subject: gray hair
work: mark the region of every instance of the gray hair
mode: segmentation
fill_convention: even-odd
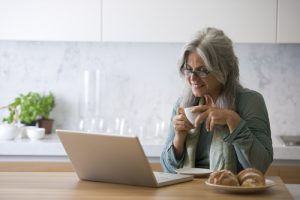
[[[179,68],[181,75],[183,75],[184,65],[186,61],[188,54],[192,51],[196,51],[203,60],[206,67],[211,73],[223,86],[222,90],[215,103],[220,108],[226,108],[230,109],[235,110],[235,103],[237,90],[242,87],[239,81],[239,75],[238,58],[235,56],[233,48],[232,41],[225,35],[223,31],[215,28],[206,28],[196,34],[194,39],[193,39],[184,46],[182,55],[179,61]],[[190,87],[186,87],[184,92],[182,101],[181,106],[185,107],[197,105],[199,104],[199,97],[194,96],[192,92]]]

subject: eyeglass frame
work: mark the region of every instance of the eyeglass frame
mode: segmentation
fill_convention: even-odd
[[[187,67],[187,63],[184,63],[182,68],[182,72],[185,76],[190,77],[194,74],[194,75],[199,77],[202,78],[206,78],[210,73],[210,71],[204,67],[199,68],[201,69],[196,70],[188,69]]]

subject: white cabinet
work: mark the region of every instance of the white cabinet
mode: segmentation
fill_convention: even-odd
[[[278,0],[278,15],[277,42],[280,43],[300,43],[300,0]]]
[[[183,0],[103,0],[103,30],[102,35],[103,41],[117,41],[140,42],[185,42],[197,31],[202,28],[208,26],[216,27],[224,30],[227,35],[235,42],[263,42],[272,43],[276,42],[276,12],[277,0]]]
[[[59,41],[101,41],[101,0],[0,0],[0,40],[36,40]]]
[[[235,42],[246,43],[300,43],[300,0],[185,0],[64,0],[0,0],[0,40],[34,40],[57,41],[97,41],[130,42],[185,42],[200,29],[208,26],[220,28]]]

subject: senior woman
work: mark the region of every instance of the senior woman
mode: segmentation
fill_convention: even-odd
[[[239,81],[239,73],[238,60],[234,53],[232,42],[222,31],[214,28],[206,28],[199,32],[194,39],[185,45],[183,49],[183,53],[179,63],[180,72],[185,78],[187,86],[183,95],[177,102],[173,110],[172,120],[166,144],[161,156],[161,163],[165,171],[175,173],[176,169],[185,167],[208,168],[215,170],[227,169],[237,173],[245,168],[251,167],[256,168],[265,173],[273,159],[273,151],[269,121],[267,109],[262,95],[255,91],[242,87]],[[192,112],[198,114],[193,124],[189,122],[184,111],[184,107],[193,107]]]

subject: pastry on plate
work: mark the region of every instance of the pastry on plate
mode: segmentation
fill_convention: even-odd
[[[208,182],[212,184],[222,185],[233,186],[238,186],[240,185],[237,177],[230,171],[225,169],[223,170],[216,171],[211,174],[208,179]]]
[[[258,170],[254,168],[248,168],[243,170],[237,175],[240,185],[246,187],[252,187],[265,186],[265,178],[263,174],[263,173]]]

